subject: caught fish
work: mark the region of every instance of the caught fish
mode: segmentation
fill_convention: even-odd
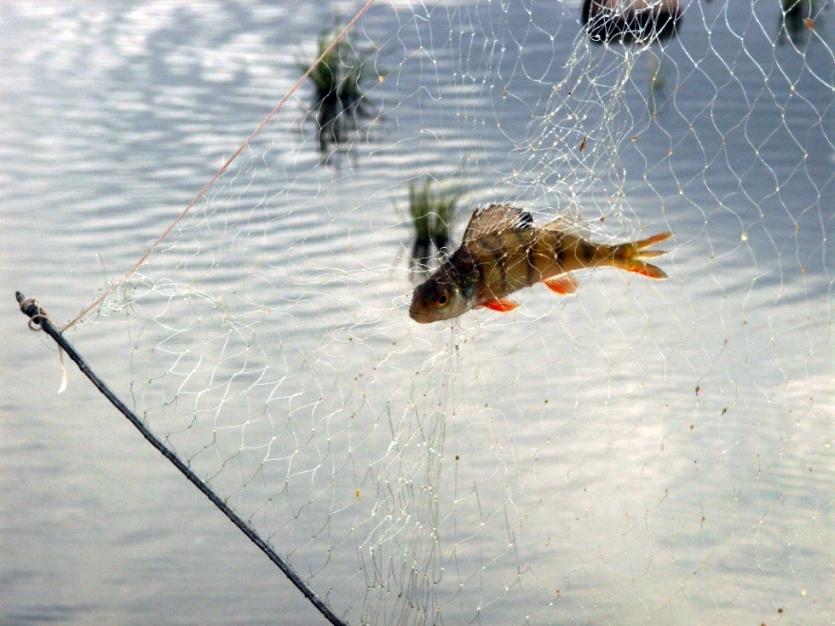
[[[421,324],[458,317],[473,308],[484,307],[501,312],[509,312],[519,305],[507,296],[539,282],[560,295],[572,294],[579,286],[570,272],[579,269],[609,266],[657,279],[667,278],[664,271],[642,259],[660,256],[664,251],[646,249],[672,236],[668,231],[638,241],[612,245],[591,242],[565,231],[565,222],[559,218],[540,227],[535,226],[531,214],[519,208],[494,204],[474,212],[465,231],[461,246],[423,283],[415,289],[409,311],[410,317]]]

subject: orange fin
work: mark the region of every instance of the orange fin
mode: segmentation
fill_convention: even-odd
[[[499,312],[508,312],[518,307],[518,303],[508,299],[492,299],[482,303],[479,305]]]
[[[622,250],[627,250],[626,254],[627,258],[615,263],[616,266],[627,271],[633,272],[654,279],[662,279],[667,278],[667,274],[663,270],[658,267],[642,261],[643,258],[652,258],[660,256],[666,252],[661,250],[646,250],[650,247],[671,237],[672,233],[668,232],[664,232],[651,236],[651,237],[628,244],[623,244]]]
[[[650,278],[657,279],[663,279],[667,278],[667,274],[657,266],[639,261],[632,261],[628,267],[624,267],[627,271],[631,271]]]
[[[565,274],[559,276],[547,279],[543,281],[545,286],[554,292],[560,295],[566,295],[573,294],[579,286],[575,278],[570,274]]]
[[[634,245],[640,250],[653,246],[655,244],[665,240],[673,236],[671,232],[662,232],[642,240],[636,241]]]

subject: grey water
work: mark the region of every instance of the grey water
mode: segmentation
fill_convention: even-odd
[[[350,622],[398,623],[422,623],[393,597],[401,583],[398,556],[422,558],[433,545],[397,508],[440,525],[440,549],[426,567],[434,581],[426,624],[835,624],[835,425],[835,341],[833,337],[834,12],[819,1],[813,30],[781,35],[779,2],[688,2],[680,34],[659,53],[583,46],[576,2],[378,3],[357,28],[356,45],[373,51],[376,77],[367,92],[376,112],[332,155],[319,152],[307,85],[301,90],[136,284],[145,300],[69,334],[83,354],[182,454],[230,496]],[[0,373],[0,624],[315,624],[324,622],[256,549],[158,456],[68,363],[69,388],[59,396],[59,359],[50,341],[28,329],[13,300],[15,288],[40,299],[55,320],[68,320],[106,284],[124,273],[298,77],[298,58],[310,55],[318,32],[358,10],[358,3],[143,3],[106,5],[6,4],[0,7],[0,137],[0,269],[4,293]],[[599,235],[622,238],[673,230],[664,284],[606,271],[583,273],[578,295],[561,301],[540,288],[519,295],[522,306],[507,317],[477,310],[454,325],[417,326],[408,319],[410,227],[404,207],[408,182],[427,175],[464,184],[463,207],[508,199],[532,208],[538,219],[578,208]],[[261,357],[229,355],[210,324],[216,303],[187,297],[166,279],[187,281],[195,292],[217,295],[257,338]],[[245,383],[246,393],[222,391],[199,377],[200,356]],[[635,66],[607,126],[597,124],[627,57]],[[393,593],[369,583],[368,544],[376,546]],[[582,88],[573,101],[554,87],[569,74]],[[604,128],[625,133],[613,159]],[[650,54],[660,58],[660,82],[652,86]],[[428,486],[440,488],[435,505],[418,493]],[[588,156],[577,149],[588,128]],[[179,367],[198,372],[186,382]]]

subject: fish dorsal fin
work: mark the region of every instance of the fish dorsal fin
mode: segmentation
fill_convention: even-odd
[[[463,243],[473,241],[488,234],[533,227],[533,219],[530,213],[521,209],[507,205],[493,204],[487,207],[476,209],[473,213],[468,224],[463,237]]]
[[[569,234],[576,236],[582,236],[586,233],[583,232],[582,222],[578,218],[574,218],[570,216],[558,216],[541,227],[544,230]]]

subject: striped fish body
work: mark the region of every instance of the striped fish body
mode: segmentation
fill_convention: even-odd
[[[541,228],[531,227],[488,234],[467,243],[458,259],[449,260],[466,268],[470,263],[475,264],[479,282],[475,291],[475,306],[494,299],[501,299],[521,289],[574,270],[610,264],[618,254],[614,246],[590,243],[582,238],[546,227]]]
[[[506,298],[514,292],[541,282],[557,293],[564,294],[573,292],[577,285],[569,273],[576,269],[611,266],[656,278],[667,277],[661,269],[643,262],[640,258],[658,256],[663,252],[644,249],[669,237],[671,233],[662,233],[641,241],[612,245],[594,243],[560,229],[561,221],[557,220],[542,227],[536,227],[530,214],[520,209],[504,205],[493,205],[475,211],[465,231],[461,246],[433,275],[415,289],[409,314],[415,321],[426,323],[456,317],[473,308],[482,306],[503,312],[516,308],[517,304]]]

